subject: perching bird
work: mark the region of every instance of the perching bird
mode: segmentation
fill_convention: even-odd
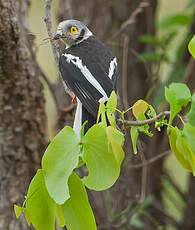
[[[106,46],[94,37],[91,31],[82,23],[76,20],[67,20],[62,22],[58,25],[57,32],[54,38],[55,40],[59,39],[65,43],[66,47],[60,56],[59,63],[59,68],[62,77],[67,86],[73,91],[77,99],[77,106],[73,128],[79,138],[82,124],[87,120],[88,121],[85,127],[85,133],[90,127],[96,123],[98,110],[101,99],[105,103],[113,90],[117,91],[117,86],[118,70],[116,57],[112,54]]]

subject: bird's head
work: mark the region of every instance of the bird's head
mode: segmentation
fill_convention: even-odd
[[[75,45],[81,42],[91,36],[92,36],[92,32],[81,22],[77,20],[67,20],[60,22],[58,26],[56,35],[54,36],[54,40],[58,40],[58,39],[62,40],[66,44],[66,48],[71,47],[69,46]]]

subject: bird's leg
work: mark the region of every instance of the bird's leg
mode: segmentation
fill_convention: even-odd
[[[76,95],[74,93],[74,96],[72,100],[72,104],[76,104]]]

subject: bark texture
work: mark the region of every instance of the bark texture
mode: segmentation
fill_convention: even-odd
[[[46,118],[44,111],[44,102],[41,83],[38,79],[38,73],[35,67],[31,52],[31,46],[28,35],[28,11],[30,0],[0,0],[0,90],[0,168],[0,230],[18,230],[27,229],[27,225],[22,218],[16,221],[13,209],[14,204],[22,205],[29,182],[35,170],[39,167],[40,155],[43,152],[45,144],[44,131]]]

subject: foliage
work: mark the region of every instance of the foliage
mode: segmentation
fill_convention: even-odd
[[[109,189],[116,181],[120,174],[120,169],[125,155],[123,149],[126,131],[130,128],[130,133],[134,155],[138,153],[137,142],[140,133],[153,137],[149,124],[139,125],[135,122],[153,119],[155,120],[155,128],[159,131],[162,126],[167,127],[167,133],[171,149],[178,161],[186,170],[195,174],[195,92],[192,96],[188,87],[182,83],[173,83],[166,86],[168,84],[161,84],[159,91],[163,94],[165,99],[170,106],[170,117],[168,121],[162,116],[156,119],[156,112],[152,105],[141,99],[134,103],[134,105],[125,111],[120,111],[117,107],[117,96],[113,91],[106,105],[101,101],[97,118],[97,123],[84,135],[85,122],[82,127],[80,137],[77,136],[72,128],[67,126],[62,129],[51,142],[44,153],[42,160],[42,169],[39,169],[29,185],[28,193],[22,206],[14,205],[14,209],[16,217],[18,219],[23,211],[29,227],[32,224],[36,230],[43,230],[47,229],[54,230],[56,218],[60,227],[66,226],[67,230],[93,230],[97,229],[94,215],[87,197],[86,187],[97,191]],[[149,44],[156,48],[154,51],[142,54],[137,58],[141,61],[154,63],[163,62],[169,62],[169,58],[163,46],[166,39],[166,46],[169,46],[176,36],[177,32],[173,29],[169,30],[160,38],[150,35],[145,35],[140,38],[141,42]],[[190,25],[192,18],[192,14],[183,14],[173,15],[160,22],[158,26],[162,30],[166,30],[170,28]],[[152,202],[152,198],[150,197],[134,208],[132,217],[127,220],[132,227],[141,228],[144,226],[139,216],[142,214],[146,214],[144,208]],[[134,125],[126,125],[125,115],[131,110],[135,118]],[[193,37],[189,44],[189,50],[193,57],[195,57],[195,38]],[[117,127],[116,112],[121,116],[122,123],[122,127]],[[188,107],[184,120],[179,114],[183,109]],[[87,171],[88,175],[81,178],[80,175],[82,171]],[[178,126],[173,125],[176,119],[180,122]],[[173,76],[171,76],[169,81],[173,81]],[[107,125],[107,119],[111,125]],[[75,173],[79,171],[79,176]]]
[[[123,122],[123,133],[128,128],[125,124],[124,115],[131,110],[137,121],[141,121],[155,117],[156,113],[153,107],[143,100],[138,100],[132,107],[125,111],[121,111],[116,108],[116,95],[113,91],[107,104],[108,105],[100,104],[98,116],[98,122],[101,117],[101,121],[89,129],[87,133],[83,135],[85,123],[82,128],[80,137],[78,138],[71,127],[66,126],[60,131],[48,146],[42,159],[42,169],[39,169],[30,184],[26,198],[22,207],[14,206],[15,212],[17,219],[23,211],[29,226],[32,223],[36,230],[55,229],[55,219],[57,219],[60,226],[66,226],[68,230],[77,230],[81,229],[90,230],[97,229],[94,216],[87,197],[85,187],[98,191],[110,188],[116,181],[120,173],[120,168],[124,157],[124,153],[122,148],[124,143],[124,134],[116,128],[115,110],[121,115]],[[180,163],[186,170],[191,171],[195,176],[195,127],[194,123],[195,111],[194,107],[195,101],[188,88],[185,84],[179,83],[172,83],[170,86],[165,88],[166,101],[170,104],[170,118],[168,124],[164,117],[155,120],[157,129],[164,125],[168,127],[167,130],[171,149]],[[136,145],[139,133],[139,131],[149,136],[153,135],[150,130],[149,124],[139,125],[130,127],[134,153],[138,153]],[[186,115],[187,122],[183,124],[182,119],[183,129],[173,126],[174,119],[182,109],[188,105],[190,102],[190,107],[189,111]],[[73,171],[82,167],[84,163],[88,171],[88,175],[81,178]],[[138,227],[143,225],[141,221],[137,216],[130,220],[130,225]],[[106,114],[109,114],[108,119],[111,125],[107,127]]]

